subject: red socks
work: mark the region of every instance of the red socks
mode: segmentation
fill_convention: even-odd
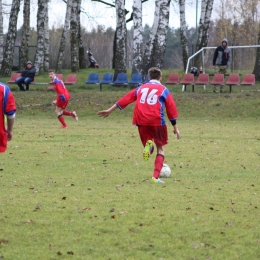
[[[66,111],[64,109],[63,114],[63,115],[70,116],[72,116],[72,112]]]
[[[154,170],[153,177],[157,179],[159,178],[160,173],[163,166],[164,159],[164,155],[160,154],[157,154],[155,159],[154,166]]]
[[[66,126],[66,124],[64,119],[62,115],[58,116],[58,119],[65,128]]]

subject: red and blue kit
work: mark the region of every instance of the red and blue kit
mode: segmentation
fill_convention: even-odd
[[[162,126],[166,125],[164,114],[164,108],[166,109],[167,117],[174,125],[178,116],[178,112],[173,98],[169,90],[158,81],[156,80],[152,80],[131,91],[120,99],[116,103],[119,109],[124,109],[128,105],[136,101],[133,118],[133,124],[140,126]]]
[[[8,86],[0,82],[0,152],[5,152],[7,145],[7,138],[4,120],[4,115],[10,117],[15,115],[16,109],[15,100],[13,95]]]
[[[54,89],[57,94],[56,102],[56,106],[61,108],[64,109],[65,109],[68,103],[70,98],[70,94],[68,90],[66,88],[62,80],[61,80],[56,77],[53,79]]]

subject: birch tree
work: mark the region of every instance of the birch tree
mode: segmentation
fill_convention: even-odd
[[[60,46],[58,54],[58,58],[57,62],[56,71],[58,73],[62,73],[62,66],[64,55],[65,48],[66,44],[66,39],[68,31],[70,26],[71,10],[71,0],[67,0],[67,5],[65,19],[64,25],[60,41]]]
[[[3,11],[2,0],[0,0],[0,72],[1,70],[2,63],[3,57]]]
[[[155,2],[154,21],[151,29],[149,34],[149,38],[146,44],[144,53],[143,57],[142,72],[143,78],[146,76],[151,65],[151,58],[153,50],[154,43],[158,27],[159,23],[159,11],[162,0],[156,0]]]
[[[37,22],[37,32],[38,36],[37,39],[37,47],[36,51],[35,60],[36,73],[37,75],[42,68],[43,68],[44,54],[44,35],[45,29],[44,27],[45,23],[46,9],[47,11],[46,4],[47,4],[46,0],[38,0]]]
[[[46,12],[44,23],[44,55],[43,66],[44,72],[48,72],[49,68],[49,23],[48,6],[48,1],[46,1],[45,9],[46,7],[45,14]]]
[[[188,52],[187,35],[186,15],[185,1],[186,0],[179,0],[179,4],[180,22],[180,39],[182,47],[182,58],[183,62],[184,70],[186,69],[189,53]]]
[[[24,0],[23,15],[23,21],[22,38],[20,52],[20,70],[21,70],[25,67],[28,60],[28,49],[30,33],[30,0]]]
[[[10,14],[8,31],[6,39],[6,42],[4,56],[2,62],[1,71],[1,75],[2,77],[11,75],[11,70],[13,62],[14,45],[15,43],[17,32],[17,20],[18,14],[20,10],[20,0],[13,0]]]
[[[159,21],[156,35],[154,43],[152,55],[151,64],[152,67],[157,67],[162,68],[163,60],[165,51],[167,35],[169,22],[169,16],[170,0],[162,0],[159,11]]]
[[[126,72],[126,32],[127,34],[126,26],[125,13],[124,0],[117,0],[115,1],[116,11],[116,37],[115,42],[116,40],[115,59],[115,70],[114,77],[116,78],[118,74],[122,72]]]
[[[78,51],[79,49],[79,68],[81,69],[86,68],[85,53],[83,43],[81,29],[81,23],[80,19],[81,9],[81,0],[78,0],[78,10],[77,14],[78,28],[78,32],[79,46]]]
[[[72,0],[71,5],[71,9],[70,28],[71,34],[70,38],[71,46],[71,71],[75,73],[79,71],[79,49],[78,51],[79,45],[79,41],[78,37],[79,33],[78,31],[79,29],[77,15],[78,10],[78,6],[79,0]]]
[[[143,37],[142,18],[142,2],[139,0],[133,0],[133,49],[133,54],[132,69],[132,73],[141,73],[142,63],[142,57],[143,41]]]
[[[198,51],[204,47],[207,47],[209,35],[209,29],[211,18],[214,1],[215,0],[202,0],[201,5],[201,12],[198,30],[198,36],[196,46],[196,51]],[[201,55],[197,55],[196,57],[195,55],[195,66],[200,67],[202,64],[200,62]]]

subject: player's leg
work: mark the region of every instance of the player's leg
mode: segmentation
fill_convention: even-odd
[[[152,153],[153,153],[154,149],[153,143],[153,139],[151,135],[149,130],[149,126],[138,126],[139,135],[142,143],[144,147],[143,154],[143,158],[146,162],[147,161]]]
[[[71,112],[71,111],[64,110],[63,113],[63,115],[67,116],[71,116],[76,120],[74,121],[78,122],[78,117],[76,112],[75,111]]]
[[[60,107],[56,106],[56,110],[55,111],[58,119],[61,123],[62,124],[61,128],[67,128],[67,126],[63,116],[63,109]]]

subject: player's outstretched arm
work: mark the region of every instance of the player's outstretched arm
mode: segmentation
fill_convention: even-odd
[[[106,110],[100,111],[98,112],[98,116],[101,117],[103,117],[104,118],[109,116],[111,112],[113,112],[117,107],[117,106],[115,103],[113,106]]]
[[[54,86],[48,86],[47,85],[46,90],[54,90]]]
[[[178,128],[177,125],[174,125],[173,133],[176,134],[178,140],[179,138],[180,140],[180,133]]]

